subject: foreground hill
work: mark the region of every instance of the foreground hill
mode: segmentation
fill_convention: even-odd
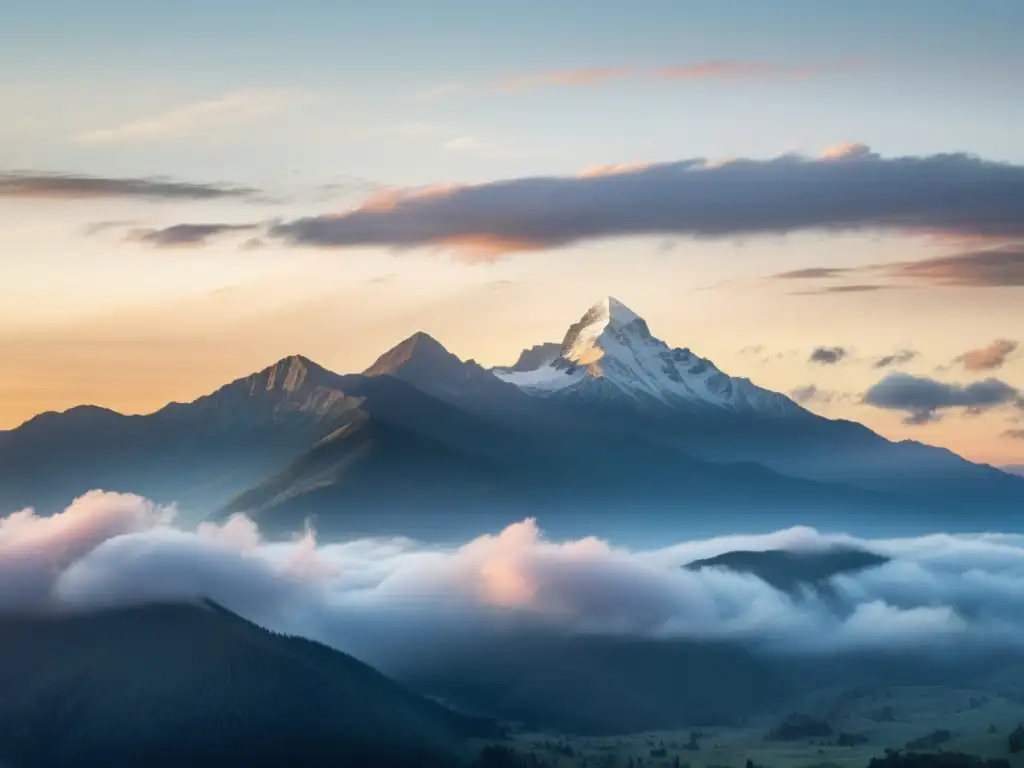
[[[456,714],[416,695],[353,658],[310,641],[269,633],[212,604],[133,607],[75,616],[0,618],[0,760],[25,768],[161,766],[349,765],[382,766],[461,765],[464,740],[493,733],[490,723]]]

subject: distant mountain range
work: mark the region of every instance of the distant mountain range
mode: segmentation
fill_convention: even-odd
[[[32,506],[44,514],[60,510],[79,494],[94,488],[134,492],[162,502],[176,501],[195,519],[247,512],[269,530],[296,530],[312,515],[321,531],[429,534],[543,514],[545,522],[617,514],[696,515],[724,510],[783,510],[805,522],[828,520],[830,514],[916,514],[998,516],[1024,506],[1024,479],[914,441],[891,442],[856,423],[819,418],[785,396],[728,374],[688,349],[672,349],[652,335],[643,319],[611,297],[589,309],[558,343],[542,343],[524,351],[515,365],[490,370],[452,354],[426,333],[417,333],[387,352],[361,374],[338,375],[301,356],[291,356],[190,403],[173,403],[147,416],[128,416],[90,405],[42,415],[0,436],[0,511]]]

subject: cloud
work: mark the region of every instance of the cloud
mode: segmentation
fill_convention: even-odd
[[[92,236],[114,229],[122,229],[134,226],[138,223],[136,220],[109,220],[91,223],[82,230],[88,236]]]
[[[777,78],[784,79],[802,79],[849,69],[854,66],[855,62],[840,62],[828,64],[789,65],[784,63],[760,60],[712,60],[691,64],[665,67],[657,71],[657,76],[674,80],[756,80]]]
[[[956,357],[954,362],[961,364],[966,371],[980,371],[997,369],[1003,366],[1009,357],[1019,346],[1017,341],[1005,339],[997,339],[987,346],[970,350]]]
[[[1010,428],[1012,429],[1005,430],[1002,434],[1003,437],[1011,439],[1020,440],[1024,440],[1024,428]]]
[[[247,232],[258,229],[259,225],[253,224],[197,223],[182,223],[159,229],[136,229],[129,232],[128,239],[162,247],[203,246],[210,239],[226,233]],[[247,249],[260,248],[263,242],[253,239],[246,242]]]
[[[808,359],[809,362],[824,365],[833,365],[838,363],[848,356],[848,351],[842,347],[817,347],[811,353]]]
[[[180,182],[161,178],[121,177],[103,177],[58,173],[0,172],[0,198],[18,198],[64,200],[111,198],[173,199],[180,200],[211,200],[229,198],[252,198],[258,194],[258,189],[212,184]]]
[[[593,176],[529,177],[448,188],[448,193],[429,196],[402,195],[388,210],[369,210],[365,206],[344,213],[308,217],[278,224],[272,233],[290,243],[318,246],[425,246],[462,237],[483,238],[533,250],[624,236],[674,236],[728,237],[810,231],[830,232],[872,230],[915,232],[922,230],[1024,237],[1024,166],[992,162],[963,154],[886,158],[860,152],[827,158],[788,156],[767,160],[739,160],[712,165],[698,158]],[[900,266],[908,276],[920,275],[921,264]]]
[[[1024,286],[1024,244],[1008,244],[1001,247],[970,251],[911,262],[901,262],[879,267],[881,271],[893,277],[906,278],[937,285],[977,287],[997,287]],[[1002,230],[1009,234],[1021,235],[1020,231],[1013,234],[1012,228],[995,225],[992,230]],[[994,209],[991,218],[997,218],[1001,215]],[[1007,201],[1008,206],[1013,207],[1013,203]]]
[[[650,79],[666,81],[717,81],[736,82],[781,79],[801,79],[849,70],[858,66],[859,62],[851,61],[797,65],[761,60],[709,60],[650,69],[635,69],[623,67],[595,67],[564,69],[510,77],[500,84],[499,89],[505,91],[519,91],[550,87],[575,87],[592,86],[630,78]]]
[[[187,136],[217,128],[232,126],[268,117],[280,113],[300,100],[302,94],[282,89],[248,89],[230,92],[217,99],[188,104],[151,117],[133,121],[114,127],[87,131],[71,136],[72,140],[81,143],[106,143],[145,142]]]
[[[911,361],[920,356],[917,351],[910,349],[905,349],[880,357],[874,362],[873,367],[878,369],[901,365]]]
[[[312,530],[288,542],[265,542],[256,524],[242,516],[188,530],[174,527],[171,512],[135,496],[92,492],[52,519],[21,512],[0,521],[0,605],[6,610],[88,608],[162,600],[207,597],[271,629],[318,639],[386,670],[413,657],[426,658],[455,641],[478,641],[524,627],[547,627],[574,634],[607,634],[660,638],[730,638],[777,644],[789,651],[876,647],[925,649],[945,643],[1021,643],[1024,636],[1024,536],[1003,534],[925,536],[921,538],[867,541],[800,528],[753,536],[739,535],[679,543],[652,551],[627,550],[595,538],[559,542],[548,540],[530,519],[454,547],[431,546],[400,538],[365,539],[333,544],[318,542]],[[784,594],[755,577],[716,569],[686,570],[684,564],[734,550],[820,550],[838,545],[859,546],[893,559],[883,567],[834,579],[835,600]]]
[[[770,279],[784,280],[807,279],[826,279],[844,276],[861,275],[881,276],[940,286],[983,287],[1001,287],[1024,286],[1024,245],[1017,243],[990,244],[1006,238],[984,234],[973,235],[966,232],[948,232],[939,236],[940,240],[956,244],[973,241],[988,243],[990,247],[959,252],[949,255],[929,258],[917,261],[870,265],[856,268],[812,267],[772,275]],[[855,285],[829,287],[801,293],[811,294],[878,289],[896,287],[892,285]],[[922,234],[928,233],[918,230]]]
[[[857,293],[874,292],[891,289],[895,287],[890,285],[866,284],[848,284],[846,285],[832,286],[811,290],[794,292],[790,295],[825,295],[834,294]]]
[[[849,394],[830,390],[823,390],[812,384],[807,385],[795,388],[789,392],[791,398],[798,403],[804,405],[812,405],[814,404],[825,405],[852,399]]]
[[[906,424],[923,424],[941,419],[941,412],[953,408],[964,408],[970,413],[979,413],[996,407],[1009,405],[1024,409],[1024,396],[1013,387],[997,379],[991,378],[965,385],[952,384],[902,373],[892,373],[871,387],[864,395],[863,402],[879,408],[907,412]]]
[[[641,162],[609,164],[589,166],[578,174],[578,178],[594,178],[604,176],[610,176],[625,173],[640,171],[651,167],[652,163],[640,161]]]
[[[826,279],[844,275],[852,270],[846,268],[824,267],[810,267],[776,274],[772,276],[772,279]]]
[[[630,74],[630,70],[621,68],[593,67],[550,71],[527,75],[514,76],[501,83],[500,90],[507,91],[519,91],[552,86],[588,86],[624,78]]]

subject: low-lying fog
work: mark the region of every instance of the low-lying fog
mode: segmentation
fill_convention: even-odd
[[[315,638],[386,670],[412,654],[525,627],[546,627],[568,632],[644,637],[735,638],[807,653],[845,649],[928,648],[1024,644],[1024,535],[928,533],[912,538],[867,540],[798,527],[763,535],[727,535],[701,540],[669,542],[657,550],[627,549],[597,538],[553,542],[544,536],[543,521],[528,518],[501,531],[446,548],[399,538],[364,539],[339,543],[319,542],[313,530],[289,543],[265,542],[253,521],[238,515],[222,525],[203,524],[189,530],[175,526],[175,511],[132,495],[95,491],[78,499],[60,515],[44,518],[27,509],[0,519],[0,610],[61,610],[163,599],[207,597],[270,629]],[[786,593],[753,576],[720,569],[686,570],[684,564],[734,550],[821,550],[843,545],[861,548],[891,558],[883,565],[833,578],[828,593],[809,590]]]

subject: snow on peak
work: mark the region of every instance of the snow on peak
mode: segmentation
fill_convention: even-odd
[[[591,308],[598,309],[607,316],[609,324],[620,325],[626,325],[640,318],[637,314],[619,300],[611,296],[607,296]]]
[[[592,306],[579,321],[571,326],[563,339],[562,350],[562,357],[570,361],[583,364],[596,363],[606,352],[598,342],[609,332],[620,332],[638,321],[646,332],[646,323],[623,303],[612,297],[608,296]]]
[[[692,405],[711,406],[730,410],[783,414],[801,410],[785,396],[755,386],[746,379],[733,378],[722,372],[712,363],[687,349],[673,349],[651,334],[645,321],[621,302],[609,296],[592,306],[566,333],[558,356],[552,362],[544,362],[531,369],[496,369],[492,372],[504,381],[515,384],[528,393],[542,396],[575,393],[604,398],[625,396],[647,404]]]

